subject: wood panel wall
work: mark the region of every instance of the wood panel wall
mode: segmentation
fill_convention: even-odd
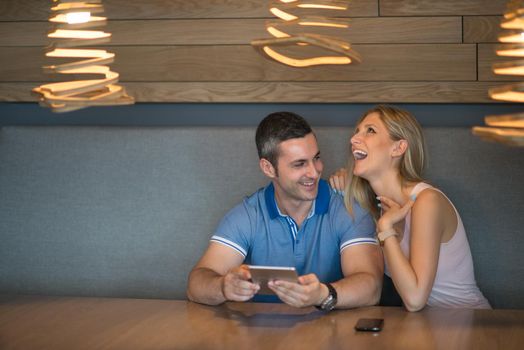
[[[376,103],[382,102],[431,103],[495,103],[487,95],[487,89],[509,79],[494,75],[491,71],[491,64],[498,59],[494,53],[501,15],[505,9],[506,0],[351,0],[349,10],[341,16],[351,17],[351,28],[335,33],[350,41],[363,58],[361,65],[291,68],[269,60],[256,53],[249,43],[252,39],[268,37],[264,27],[265,21],[272,18],[268,11],[268,0],[105,0],[104,4],[109,22],[105,29],[113,34],[113,39],[106,48],[118,55],[112,69],[121,74],[121,82],[139,102],[349,102]],[[41,67],[44,63],[43,48],[47,43],[45,35],[49,27],[47,20],[51,1],[37,0],[0,0],[0,101],[34,101],[30,89],[45,82],[58,80],[56,76],[43,74]]]

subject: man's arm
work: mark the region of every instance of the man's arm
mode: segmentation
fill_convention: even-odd
[[[333,286],[337,290],[338,298],[337,308],[349,308],[374,305],[379,302],[381,293],[383,274],[383,258],[379,246],[371,244],[360,244],[345,248],[341,254],[341,265],[344,278],[334,283]],[[328,295],[326,291],[325,298]]]
[[[237,301],[246,301],[252,298],[258,290],[259,286],[250,282],[251,276],[247,267],[242,264],[244,257],[233,249],[219,243],[211,242],[208,248],[202,257],[192,270],[189,276],[187,294],[189,300],[200,303],[211,305],[218,305],[228,300]]]

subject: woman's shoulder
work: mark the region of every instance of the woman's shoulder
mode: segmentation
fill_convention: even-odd
[[[459,218],[458,213],[453,204],[445,194],[440,190],[430,185],[428,185],[419,191],[412,208],[414,217],[425,218],[424,220],[435,220],[435,222],[439,222],[444,227],[448,227],[450,233],[455,231],[457,226],[457,221]],[[449,241],[449,237],[444,240]]]
[[[436,208],[448,205],[449,201],[445,194],[439,189],[429,184],[424,182],[420,182],[414,186],[412,192],[412,196],[415,200],[414,207],[427,206],[433,206]]]

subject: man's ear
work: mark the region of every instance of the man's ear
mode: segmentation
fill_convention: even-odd
[[[269,160],[265,159],[266,158],[262,158],[259,160],[259,164],[260,168],[265,175],[270,178],[272,178],[276,177],[276,170]]]
[[[408,147],[408,143],[406,140],[402,139],[400,140],[395,142],[395,144],[394,148],[392,152],[392,156],[397,157],[401,157],[406,151]]]

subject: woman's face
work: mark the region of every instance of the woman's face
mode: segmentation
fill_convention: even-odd
[[[355,133],[350,140],[352,154],[354,158],[354,167],[353,174],[371,181],[375,177],[380,176],[394,168],[392,153],[395,147],[395,142],[390,137],[388,130],[376,111],[367,115],[355,129]]]

